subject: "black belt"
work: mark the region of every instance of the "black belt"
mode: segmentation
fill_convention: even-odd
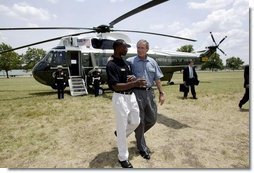
[[[149,87],[145,88],[135,88],[133,89],[142,90],[146,90],[147,91],[152,89],[152,87]]]
[[[113,91],[120,94],[131,95],[133,92],[134,91]]]

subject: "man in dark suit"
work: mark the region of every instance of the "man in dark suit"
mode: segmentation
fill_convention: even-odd
[[[199,84],[198,83],[198,77],[194,66],[194,62],[191,60],[190,60],[187,67],[185,67],[183,73],[183,77],[184,85],[186,86],[186,90],[184,91],[184,95],[183,99],[187,99],[187,97],[189,90],[189,86],[191,87],[191,91],[193,98],[193,99],[197,99],[195,89],[195,85]]]
[[[244,83],[245,93],[243,97],[240,101],[239,104],[239,108],[241,109],[244,104],[249,100],[249,65],[246,65],[244,69]]]

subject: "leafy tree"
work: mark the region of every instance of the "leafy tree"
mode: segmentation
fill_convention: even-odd
[[[182,46],[182,47],[177,49],[178,52],[189,52],[190,53],[194,51],[193,46],[194,45],[186,45]]]
[[[228,68],[233,70],[238,69],[242,66],[244,62],[238,57],[233,57],[226,59],[226,67],[228,67]]]
[[[9,52],[8,52],[1,54],[0,55],[0,69],[5,71],[6,73],[7,78],[9,78],[8,71],[10,71],[10,70],[19,68],[21,64],[21,59],[19,55],[13,51]],[[13,48],[11,46],[4,43],[1,43],[0,46],[0,52],[11,49]]]
[[[28,48],[28,49],[24,55],[23,54],[22,59],[25,65],[24,68],[25,69],[28,71],[30,69],[32,69],[39,60],[46,55],[46,51],[45,51],[42,49],[32,48]]]
[[[208,68],[209,69],[213,71],[216,69],[221,69],[219,70],[223,69],[223,63],[221,57],[220,59],[220,55],[215,52],[214,54],[210,56],[209,60],[202,65],[201,70],[204,70]]]

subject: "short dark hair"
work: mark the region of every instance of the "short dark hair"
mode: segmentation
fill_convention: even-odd
[[[119,46],[124,45],[126,45],[126,42],[122,39],[118,39],[114,41],[113,45],[113,49],[116,50]]]
[[[191,58],[188,62],[189,65],[191,63],[194,62]]]

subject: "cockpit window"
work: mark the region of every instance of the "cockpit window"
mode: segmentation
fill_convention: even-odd
[[[54,52],[49,52],[45,57],[45,61],[49,63],[52,61],[53,53]]]
[[[67,63],[66,60],[67,62],[66,58],[65,54],[67,54],[63,51],[52,51],[50,52],[46,55],[45,60],[49,63],[54,65],[65,64]]]

